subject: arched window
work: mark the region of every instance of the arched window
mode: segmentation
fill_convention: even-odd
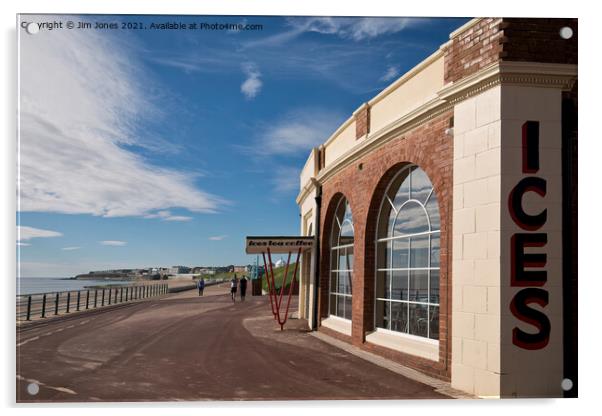
[[[375,327],[431,339],[438,340],[439,334],[440,219],[437,198],[430,180],[424,171],[415,165],[405,166],[393,179],[386,190],[379,214],[376,245],[377,265],[375,323]]]
[[[351,209],[346,198],[342,198],[339,202],[336,209],[332,227],[330,246],[331,269],[329,291],[329,313],[331,315],[350,320],[352,315],[352,289],[353,255],[354,231]]]

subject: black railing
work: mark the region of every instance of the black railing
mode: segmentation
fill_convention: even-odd
[[[18,295],[16,299],[16,321],[29,321],[47,317],[51,314],[55,315],[63,315],[79,311],[95,309],[113,304],[129,303],[133,301],[150,298],[167,294],[169,290],[167,283],[155,283],[143,285],[133,285],[109,288],[95,288],[73,291],[52,292],[23,295]]]

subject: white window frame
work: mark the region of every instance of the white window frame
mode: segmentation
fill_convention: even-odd
[[[345,203],[349,205],[347,198],[342,197],[336,206],[334,218],[339,228],[339,232],[337,236],[337,246],[330,246],[330,253],[329,276],[328,282],[329,286],[328,293],[328,314],[329,318],[332,317],[350,322],[352,320],[337,315],[331,314],[331,295],[335,295],[335,297],[341,297],[352,298],[352,292],[351,294],[336,292],[332,291],[331,282],[333,273],[337,274],[337,283],[340,271],[349,273],[350,282],[353,278],[353,265],[351,270],[336,269],[332,269],[333,252],[337,252],[337,257],[339,249],[354,248],[354,243],[341,245],[340,243],[341,233],[343,226],[346,222],[350,225],[354,236],[354,242],[355,240],[355,235],[353,221],[345,219],[341,222],[337,215],[341,204]],[[333,221],[331,233],[334,231],[334,223]],[[345,315],[346,310],[343,304],[344,311],[343,314]],[[353,255],[355,264],[355,249]],[[351,212],[351,216],[353,219],[353,215]],[[332,233],[331,235],[331,242],[332,240]]]
[[[375,250],[374,308],[373,321],[374,333],[380,332],[414,341],[419,341],[439,345],[440,331],[436,340],[430,337],[431,305],[439,308],[438,315],[440,320],[440,300],[436,303],[430,301],[431,271],[439,271],[439,287],[441,276],[440,271],[442,267],[431,267],[432,240],[431,236],[438,235],[441,242],[441,229],[433,230],[431,224],[431,220],[426,206],[434,193],[434,187],[428,175],[423,171],[431,183],[432,188],[423,202],[412,198],[412,175],[409,179],[408,194],[408,200],[404,201],[398,210],[389,197],[390,188],[398,178],[405,173],[414,169],[422,169],[414,164],[408,164],[399,170],[390,181],[385,191],[379,208],[376,227]],[[407,291],[410,289],[410,275],[412,271],[428,271],[427,284],[427,302],[409,300],[409,292],[407,300],[401,300],[381,297],[377,297],[379,272],[393,272],[396,271],[408,271]],[[407,332],[396,331],[391,329],[392,307],[393,302],[407,304],[406,316],[409,325],[410,314],[409,309],[411,304],[425,305],[427,312],[427,328],[426,337],[409,333],[409,327]],[[423,210],[427,220],[428,230],[416,233],[393,236],[393,231],[397,222],[398,217],[404,206],[410,202],[419,204]],[[393,268],[393,244],[386,248],[387,252],[387,267],[379,267],[379,243],[392,241],[405,240],[409,243],[408,260],[408,267]],[[411,237],[429,236],[427,261],[428,267],[410,267],[411,251]],[[387,223],[387,237],[378,238],[382,217],[383,205],[387,201],[396,217],[389,230]],[[387,319],[387,328],[377,326],[377,316],[378,310],[377,303],[379,302],[389,302],[384,306],[388,308]],[[389,296],[391,296],[393,279],[389,281]],[[439,215],[439,207],[437,207]]]

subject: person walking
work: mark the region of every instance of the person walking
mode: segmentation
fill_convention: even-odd
[[[246,292],[247,286],[247,282],[248,282],[245,276],[243,275],[240,281],[240,295],[241,301],[244,301],[245,299]]]
[[[203,277],[202,276],[198,283],[198,286],[199,296],[203,296],[204,289],[205,285],[205,282]]]
[[[235,274],[230,283],[231,283],[230,288],[231,298],[234,303],[237,290],[238,282],[236,275]]]

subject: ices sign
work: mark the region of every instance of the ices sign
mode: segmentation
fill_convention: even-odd
[[[512,338],[513,344],[521,348],[529,350],[543,349],[549,343],[551,324],[546,314],[529,306],[535,303],[542,308],[547,307],[549,295],[548,291],[542,288],[547,281],[547,272],[544,268],[546,264],[547,257],[545,252],[525,249],[532,248],[542,248],[547,244],[548,238],[547,233],[538,232],[547,220],[547,208],[535,214],[525,212],[523,197],[529,192],[533,192],[543,199],[546,195],[546,180],[535,175],[539,170],[539,121],[527,121],[522,127],[522,173],[527,175],[516,184],[510,193],[508,201],[508,207],[513,221],[526,232],[515,232],[511,238],[511,286],[523,288],[514,295],[510,305],[511,312],[518,319],[536,328],[536,332],[532,333],[526,332],[517,327],[513,327]]]

